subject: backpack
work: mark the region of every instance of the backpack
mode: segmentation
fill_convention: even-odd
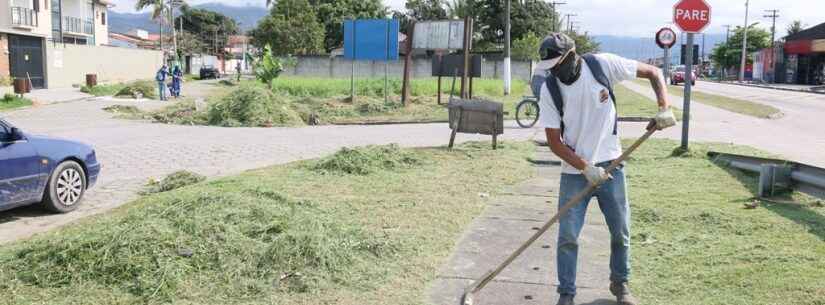
[[[618,109],[616,103],[616,99],[611,82],[605,73],[599,60],[592,54],[581,55],[586,63],[597,82],[607,88],[610,97],[613,101],[616,112],[616,116],[614,120],[614,126],[613,135],[617,135],[618,117]],[[548,89],[553,99],[554,104],[561,119],[561,133],[563,138],[565,128],[563,120],[564,112],[563,108],[564,104],[560,86],[558,83],[558,79],[552,73],[548,73],[545,81]]]
[[[166,77],[166,74],[163,68],[156,73],[156,78],[155,76],[156,81],[160,82],[165,81]]]

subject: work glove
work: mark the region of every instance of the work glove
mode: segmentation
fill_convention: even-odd
[[[604,168],[599,167],[592,165],[588,165],[582,172],[582,173],[591,185],[596,186],[601,184],[612,178],[605,170]]]
[[[660,109],[659,113],[655,116],[656,126],[657,130],[662,130],[676,125],[676,119],[672,110],[669,106],[668,108],[664,108]]]

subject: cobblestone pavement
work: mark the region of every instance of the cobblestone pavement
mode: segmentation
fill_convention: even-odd
[[[778,119],[760,119],[728,111],[699,103],[694,101],[691,106],[690,140],[695,141],[708,141],[749,145],[797,161],[821,167],[825,167],[825,128],[821,118],[825,115],[825,96],[808,93],[780,91],[768,89],[754,88],[705,82],[698,82],[695,90],[709,93],[747,100],[778,107],[785,115]],[[644,132],[642,124],[625,123],[620,130],[622,136],[635,137],[639,136]],[[655,136],[681,140],[681,121],[678,126],[656,134]],[[653,92],[649,87],[636,84],[632,82],[624,82],[627,88],[653,98]],[[673,106],[682,107],[683,97],[671,96]]]
[[[136,198],[135,193],[151,178],[160,178],[172,172],[185,169],[212,177],[234,174],[251,169],[326,155],[346,146],[395,143],[407,147],[436,146],[446,145],[449,139],[449,130],[446,124],[392,125],[378,126],[329,126],[294,128],[227,128],[171,125],[116,119],[100,108],[115,104],[130,104],[145,108],[156,108],[166,104],[156,101],[116,101],[99,98],[40,106],[3,114],[3,117],[27,132],[77,140],[94,145],[103,168],[98,185],[89,191],[83,205],[78,211],[64,215],[48,215],[33,207],[0,212],[0,243],[21,239],[93,214],[101,213]],[[507,127],[503,139],[527,139],[536,131]],[[488,136],[458,135],[458,141],[479,140],[490,141]]]

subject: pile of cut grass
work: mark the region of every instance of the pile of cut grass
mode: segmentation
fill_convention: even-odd
[[[144,194],[150,194],[166,192],[174,190],[199,183],[207,179],[206,177],[195,173],[183,170],[175,172],[158,181],[157,180],[150,181],[141,193]]]
[[[12,94],[5,94],[0,101],[0,111],[5,111],[23,107],[30,106],[32,105],[32,101],[26,98],[22,97]]]
[[[125,84],[118,83],[114,84],[101,84],[91,87],[86,86],[82,86],[80,89],[81,92],[89,94],[97,97],[104,96],[114,96],[121,92],[126,86]]]
[[[157,82],[149,80],[138,80],[123,85],[123,86],[115,95],[116,97],[129,98],[142,98],[153,99],[158,98],[159,90],[157,86]]]
[[[379,171],[390,170],[397,170],[414,167],[421,164],[422,160],[415,154],[409,151],[401,149],[398,145],[389,145],[385,146],[370,146],[359,148],[343,148],[333,155],[320,160],[311,168],[317,171],[330,174],[343,174],[368,175]]]
[[[458,145],[455,150],[437,149],[402,150],[428,163],[402,171],[384,170],[367,175],[327,175],[311,168],[312,161],[277,166],[145,197],[112,212],[32,239],[5,246],[0,250],[0,294],[8,304],[181,304],[419,304],[426,289],[464,228],[486,206],[477,193],[495,194],[505,186],[529,178],[533,173],[526,159],[535,149],[531,144],[505,142],[499,150],[490,150],[487,143]]]
[[[245,85],[231,91],[228,95],[227,95],[209,104],[208,115],[208,121],[209,125],[229,127],[239,127],[244,126],[253,127],[291,126],[303,125],[304,123],[299,115],[291,106],[288,100],[280,96],[276,96],[261,86]]]

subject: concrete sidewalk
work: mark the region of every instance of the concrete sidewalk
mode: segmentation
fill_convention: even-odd
[[[461,239],[448,263],[442,267],[429,292],[429,303],[436,305],[458,305],[465,289],[481,276],[502,262],[557,212],[558,190],[561,168],[558,159],[545,147],[538,147],[536,160],[541,162],[534,168],[538,173],[537,177],[511,188],[501,196],[490,199],[488,207],[470,226]],[[556,289],[557,285],[555,256],[558,225],[554,226],[517,259],[480,293],[475,304],[517,305],[554,305],[557,299]],[[615,299],[609,292],[609,268],[610,236],[603,216],[596,205],[591,203],[586,224],[580,237],[580,245],[576,304],[602,305],[615,304]]]

